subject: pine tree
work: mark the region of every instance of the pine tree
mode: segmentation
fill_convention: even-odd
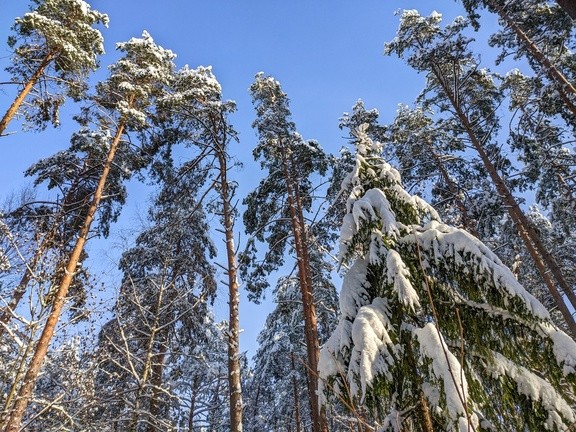
[[[31,196],[6,213],[6,220],[21,233],[25,230],[29,231],[28,257],[23,268],[18,268],[20,277],[15,283],[6,306],[0,309],[0,338],[2,337],[20,302],[31,284],[41,282],[41,275],[48,275],[53,279],[52,284],[57,284],[62,275],[58,268],[64,266],[76,241],[76,237],[88,210],[91,197],[99,179],[99,171],[106,157],[103,144],[107,138],[87,130],[82,130],[73,134],[69,148],[37,162],[25,171],[26,176],[35,176],[34,186],[46,185],[48,189],[56,192],[56,196],[40,200],[35,196]],[[127,170],[113,169],[109,176],[106,187],[106,197],[101,203],[97,219],[91,228],[91,235],[107,237],[110,226],[118,217],[127,195],[123,182],[131,176]],[[118,165],[136,169],[135,162],[129,152],[121,152],[117,159]],[[85,295],[85,288],[76,285],[72,293],[77,299],[75,308],[79,308]],[[82,279],[77,275],[74,282],[78,282]],[[87,258],[87,254],[83,252],[82,261]]]
[[[264,328],[258,336],[258,350],[254,358],[253,374],[251,378],[251,391],[259,393],[250,397],[246,412],[250,431],[263,430],[274,425],[276,429],[302,431],[304,426],[311,423],[310,409],[306,402],[308,398],[306,383],[307,376],[305,368],[306,351],[301,342],[304,338],[303,320],[298,280],[295,276],[279,279],[275,292],[275,309],[268,315]]]
[[[381,145],[372,141],[362,126],[356,133],[356,165],[342,185],[348,192],[347,212],[341,231],[341,260],[351,265],[344,278],[340,299],[341,316],[336,330],[322,349],[320,367],[323,391],[328,395],[334,391],[358,405],[365,406],[377,420],[381,430],[471,430],[534,431],[568,429],[576,420],[576,414],[572,408],[576,387],[576,345],[572,339],[551,324],[547,310],[520,285],[507,267],[480,241],[465,231],[442,223],[436,211],[419,197],[407,193],[402,187],[399,173],[380,157]]]
[[[489,43],[503,48],[497,61],[501,61],[507,56],[513,54],[515,58],[525,57],[533,68],[542,78],[546,77],[550,83],[541,94],[546,99],[556,99],[556,111],[563,114],[568,122],[575,126],[576,106],[576,87],[572,84],[575,77],[573,70],[574,60],[573,45],[574,31],[573,21],[557,4],[535,0],[523,1],[509,1],[504,5],[499,2],[491,0],[462,0],[475,26],[479,26],[478,8],[485,7],[490,11],[497,14],[504,28],[491,36]]]
[[[210,68],[200,67],[195,70],[185,67],[176,74],[171,84],[171,93],[162,100],[162,107],[166,117],[172,119],[172,127],[166,131],[169,140],[175,143],[183,143],[199,153],[186,164],[188,170],[199,172],[210,185],[203,196],[212,196],[211,192],[216,193],[211,208],[220,218],[221,231],[224,236],[226,255],[226,264],[221,266],[226,274],[229,300],[228,341],[228,379],[230,427],[232,432],[241,432],[243,428],[242,413],[243,409],[242,392],[241,357],[239,346],[239,292],[238,269],[234,239],[234,226],[237,215],[236,206],[234,202],[236,183],[229,178],[229,171],[235,164],[229,153],[230,143],[237,140],[237,135],[227,117],[236,110],[233,101],[223,101],[220,86]]]
[[[267,275],[284,264],[285,252],[288,247],[295,253],[303,307],[306,345],[307,349],[308,389],[313,422],[315,432],[326,431],[326,420],[319,407],[316,395],[318,386],[317,367],[319,351],[318,328],[313,289],[313,275],[310,256],[311,241],[307,216],[313,206],[312,192],[314,188],[310,178],[315,173],[323,174],[327,169],[327,157],[315,141],[303,141],[290,117],[289,101],[277,80],[259,73],[250,89],[258,117],[253,125],[259,136],[259,142],[253,152],[255,159],[260,161],[261,167],[268,171],[268,177],[261,181],[257,189],[249,194],[244,202],[247,207],[243,217],[247,232],[253,236],[243,257],[243,274],[247,284],[247,289],[253,293],[253,298],[259,299],[267,285]],[[268,243],[269,247],[261,263],[257,256],[256,241]]]
[[[557,287],[561,288],[569,303],[576,307],[576,297],[556,260],[545,247],[536,229],[529,221],[512,192],[509,180],[509,172],[512,164],[501,152],[497,143],[500,123],[496,108],[503,98],[503,93],[494,81],[494,76],[484,69],[480,69],[476,59],[468,47],[471,41],[461,33],[468,23],[461,16],[444,29],[440,29],[441,14],[435,13],[425,19],[415,11],[404,11],[397,36],[394,40],[386,45],[386,53],[395,53],[414,68],[427,73],[427,87],[422,97],[426,107],[434,106],[441,112],[452,112],[460,136],[468,142],[477,154],[488,176],[499,196],[541,275],[556,305],[561,312],[572,334],[576,336],[576,323]]]
[[[275,427],[284,430],[304,431],[312,422],[310,407],[305,403],[309,398],[306,387],[307,376],[306,369],[306,350],[302,343],[305,338],[303,323],[304,321],[298,275],[280,277],[274,292],[275,309],[267,316],[265,327],[258,336],[259,349],[253,359],[254,364],[250,387],[253,393],[246,408],[247,422],[253,432],[265,429],[269,425],[270,419],[274,419]],[[333,331],[337,307],[336,291],[331,279],[332,266],[325,263],[321,252],[313,250],[311,255],[312,267],[316,270],[314,283],[314,295],[317,314],[320,343],[325,342],[329,334]]]
[[[21,86],[21,90],[0,121],[0,137],[27,98],[29,99],[24,110],[27,121],[42,129],[47,122],[59,125],[58,111],[66,96],[79,100],[86,90],[86,79],[89,73],[98,68],[98,56],[104,53],[103,40],[100,31],[93,27],[98,24],[108,25],[108,16],[90,8],[88,4],[81,0],[32,0],[35,7],[21,18],[17,18],[13,27],[14,35],[10,36],[8,43],[14,51],[12,64],[8,69],[13,78],[13,82]]]
[[[60,282],[55,290],[50,313],[27,369],[9,418],[4,428],[4,432],[14,432],[18,430],[34,388],[36,380],[58,322],[91,229],[91,225],[100,207],[110,172],[119,168],[131,172],[132,166],[115,164],[117,155],[122,153],[122,147],[132,151],[131,143],[123,139],[125,134],[131,132],[142,133],[151,127],[150,117],[154,116],[154,106],[156,99],[162,96],[173,72],[172,53],[157,46],[146,31],[141,39],[134,38],[127,42],[118,45],[119,50],[125,53],[124,57],[110,67],[111,72],[109,79],[97,85],[97,93],[94,98],[95,112],[85,110],[82,121],[86,123],[90,120],[98,121],[101,129],[96,132],[85,132],[86,145],[100,146],[107,155],[100,168],[98,182],[94,190],[75,244],[71,251]],[[115,128],[111,134],[111,127]]]

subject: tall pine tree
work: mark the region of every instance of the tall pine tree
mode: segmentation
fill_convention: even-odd
[[[151,119],[155,113],[155,103],[164,93],[173,73],[173,53],[156,45],[148,33],[144,32],[143,36],[118,45],[124,56],[110,67],[110,78],[98,84],[93,108],[85,110],[82,120],[86,125],[90,120],[99,123],[99,130],[95,132],[85,131],[86,145],[96,146],[102,149],[105,155],[99,168],[99,176],[91,197],[75,243],[67,260],[62,277],[55,290],[50,313],[26,370],[16,399],[4,428],[4,432],[16,432],[19,428],[30,399],[44,359],[66,301],[67,295],[74,278],[94,221],[105,193],[109,174],[118,168],[125,169],[127,174],[131,172],[132,166],[117,165],[117,156],[122,155],[123,148],[130,155],[134,150],[130,141],[124,138],[128,132],[145,133],[151,126]]]
[[[267,275],[284,264],[286,249],[290,249],[295,256],[300,288],[304,319],[304,331],[307,350],[306,364],[308,376],[308,393],[315,432],[326,431],[326,420],[320,409],[316,395],[318,386],[317,370],[319,350],[319,341],[317,315],[314,298],[313,271],[310,254],[311,242],[309,213],[314,206],[312,194],[314,187],[310,177],[315,173],[324,174],[328,166],[327,157],[316,142],[302,140],[291,117],[288,98],[277,80],[260,73],[250,88],[257,115],[254,126],[259,136],[259,142],[253,152],[255,159],[260,161],[261,167],[268,171],[268,175],[245,200],[247,208],[243,218],[247,232],[253,235],[243,259],[243,270],[248,289],[253,292],[254,298],[259,298],[268,284]],[[268,243],[269,248],[261,261],[257,254],[256,241]]]
[[[98,56],[104,53],[103,40],[100,31],[93,27],[99,24],[108,25],[108,16],[90,8],[90,5],[82,0],[33,0],[34,8],[22,17],[17,18],[13,27],[14,34],[9,37],[8,44],[14,51],[11,66],[6,69],[12,74],[13,83],[19,85],[20,91],[0,121],[0,136],[3,135],[10,122],[26,101],[24,112],[27,121],[33,125],[42,128],[48,122],[59,125],[59,109],[67,96],[77,100],[82,97],[87,88],[86,79],[89,73],[98,68]]]

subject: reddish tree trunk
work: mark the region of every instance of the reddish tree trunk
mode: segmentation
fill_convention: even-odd
[[[317,319],[315,306],[308,248],[307,229],[304,221],[303,210],[298,187],[298,182],[294,175],[293,163],[288,156],[283,142],[279,142],[279,148],[282,160],[287,188],[288,203],[293,231],[300,286],[303,306],[305,339],[306,339],[308,388],[314,432],[327,432],[327,424],[325,416],[320,406],[317,393],[318,387],[319,340],[317,326]]]
[[[12,409],[7,423],[4,428],[4,432],[18,432],[23,417],[34,389],[36,381],[63,308],[67,294],[76,271],[82,253],[89,234],[91,224],[99,207],[108,175],[112,166],[120,140],[124,130],[124,124],[120,124],[112,143],[90,206],[87,213],[83,226],[80,231],[76,244],[71,254],[62,280],[55,294],[51,311],[37,344],[20,389],[15,403]]]
[[[9,108],[3,117],[0,121],[0,136],[2,136],[8,125],[17,112],[21,105],[45,70],[48,65],[52,62],[56,55],[53,51],[43,59],[38,68],[26,83]]]
[[[560,268],[554,259],[544,246],[539,236],[526,216],[523,212],[494,165],[490,160],[480,140],[476,135],[469,119],[458,102],[457,98],[452,90],[442,77],[441,71],[437,67],[433,67],[433,72],[447,95],[457,115],[484,165],[523,241],[549,291],[553,298],[556,305],[562,314],[573,337],[576,337],[576,323],[556,286],[558,284],[568,299],[572,307],[576,309],[576,296],[566,281]],[[556,282],[550,276],[551,272]]]
[[[576,19],[576,1],[574,0],[557,0],[557,2],[565,11],[572,19]]]

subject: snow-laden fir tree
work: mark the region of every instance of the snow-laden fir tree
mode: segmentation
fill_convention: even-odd
[[[336,394],[368,409],[383,431],[432,430],[478,431],[482,430],[519,431],[566,430],[576,422],[574,408],[576,384],[576,343],[551,324],[547,310],[519,284],[509,269],[483,244],[467,232],[442,223],[436,211],[421,199],[406,192],[402,187],[399,173],[380,157],[381,144],[371,141],[361,126],[356,132],[356,165],[342,184],[348,194],[347,211],[341,231],[341,261],[350,266],[344,278],[340,299],[341,316],[337,328],[321,351],[320,372],[325,396]]]
[[[42,128],[49,122],[59,125],[59,109],[67,96],[76,100],[80,99],[87,88],[86,76],[98,68],[98,56],[104,53],[102,33],[95,27],[99,24],[107,26],[108,16],[90,8],[90,5],[82,0],[33,0],[31,10],[22,17],[17,17],[12,29],[14,33],[8,38],[8,45],[13,49],[12,64],[6,69],[12,76],[12,82],[20,87],[19,93],[0,121],[0,136],[4,133],[9,123],[18,112],[23,113],[29,125]]]

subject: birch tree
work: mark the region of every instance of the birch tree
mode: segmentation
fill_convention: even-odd
[[[230,427],[232,432],[241,432],[243,428],[242,412],[243,408],[242,394],[241,357],[239,345],[239,293],[238,268],[235,241],[235,222],[237,215],[235,199],[236,183],[228,176],[235,163],[229,152],[230,144],[237,140],[236,133],[227,117],[236,110],[233,101],[223,101],[221,87],[210,68],[202,67],[195,69],[185,67],[179,70],[171,84],[171,93],[162,100],[162,107],[167,117],[172,118],[172,127],[168,130],[169,140],[186,145],[194,152],[183,169],[200,172],[207,186],[203,194],[211,203],[210,208],[219,216],[221,227],[218,231],[223,233],[226,253],[226,263],[221,266],[226,275],[224,283],[228,289],[229,314],[228,327],[228,380]]]

